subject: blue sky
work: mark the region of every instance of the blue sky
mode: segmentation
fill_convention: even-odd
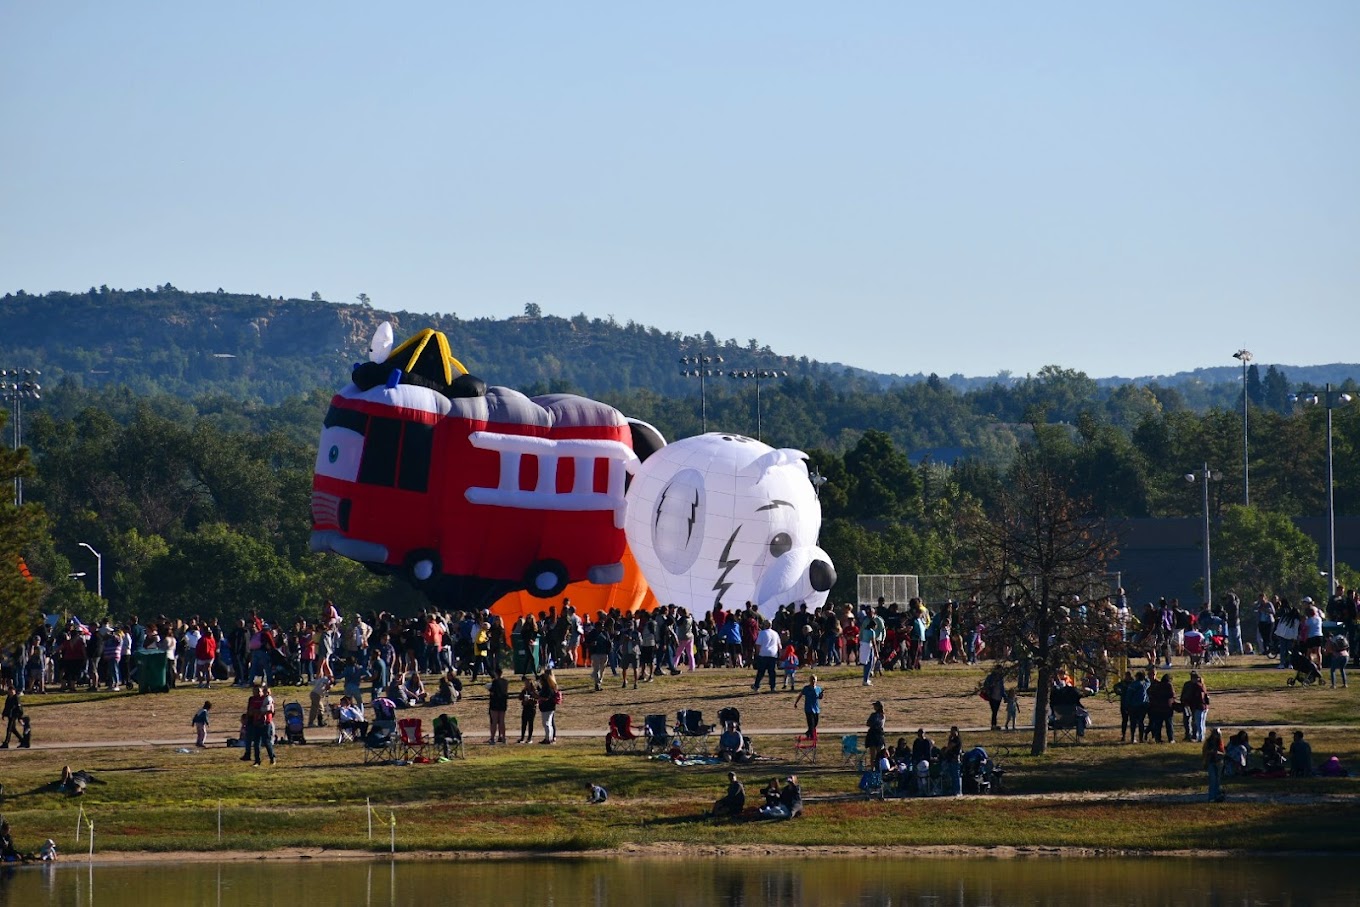
[[[159,285],[348,300],[364,291],[378,307],[504,317],[535,301],[547,314],[609,316],[687,333],[758,339],[780,352],[894,372],[1030,373],[1051,362],[1099,376],[1155,374],[1233,362],[1230,354],[1244,344],[1264,363],[1360,362],[1353,336],[1360,318],[1360,3],[769,3],[611,4],[32,2],[0,1],[0,292]]]

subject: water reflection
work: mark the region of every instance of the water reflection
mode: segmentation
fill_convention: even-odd
[[[1121,859],[926,860],[883,859],[778,861],[758,859],[696,857],[670,861],[532,860],[486,863],[428,862],[267,863],[84,865],[78,863],[11,868],[0,873],[0,905],[60,904],[81,907],[145,907],[197,905],[298,905],[303,902],[380,907],[448,903],[535,907],[660,907],[813,905],[871,907],[1083,907],[1100,904],[1134,907],[1352,907],[1360,902],[1360,889],[1346,861],[1325,858]]]

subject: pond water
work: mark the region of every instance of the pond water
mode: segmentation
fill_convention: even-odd
[[[801,905],[984,907],[1127,905],[1131,907],[1354,907],[1360,900],[1354,860],[1316,857],[1266,858],[1245,856],[1231,859],[1152,858],[1086,859],[1033,858],[1008,860],[944,859],[783,860],[698,857],[684,860],[452,862],[309,862],[82,865],[77,862],[16,868],[0,873],[0,904],[120,907],[301,905],[429,905],[446,903],[535,907],[587,905],[642,907]]]

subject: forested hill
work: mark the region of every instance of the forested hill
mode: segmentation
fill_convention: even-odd
[[[40,368],[50,385],[69,377],[85,386],[122,385],[139,392],[161,392],[191,397],[217,392],[274,403],[316,388],[335,389],[347,379],[351,365],[364,357],[374,328],[383,320],[392,321],[398,341],[427,326],[446,332],[454,354],[474,373],[491,383],[520,388],[560,386],[598,395],[648,390],[666,396],[682,396],[698,391],[698,380],[681,376],[678,358],[685,352],[724,356],[723,368],[775,368],[808,378],[832,377],[842,371],[807,360],[779,357],[756,344],[663,332],[653,328],[578,315],[571,319],[533,314],[504,320],[383,311],[370,306],[225,293],[189,293],[167,285],[153,290],[92,289],[86,293],[10,294],[0,298],[0,365]]]

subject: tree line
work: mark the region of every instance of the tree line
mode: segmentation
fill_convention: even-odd
[[[1017,451],[1039,451],[1092,518],[1197,516],[1202,493],[1183,476],[1207,462],[1224,477],[1211,488],[1211,514],[1219,531],[1217,576],[1317,592],[1316,546],[1292,528],[1288,518],[1323,513],[1325,488],[1323,413],[1316,406],[1288,414],[1250,407],[1252,508],[1241,508],[1241,413],[1228,408],[1195,414],[1143,389],[1093,395],[1080,374],[1054,368],[1000,403],[1015,420],[975,420],[970,395],[930,381],[884,391],[857,391],[807,379],[788,379],[762,391],[765,442],[808,450],[812,467],[824,477],[822,546],[833,556],[841,579],[832,596],[851,601],[859,573],[951,574],[971,570],[976,536],[968,528],[1000,510]],[[97,619],[106,607],[116,614],[236,614],[258,606],[281,618],[314,613],[327,597],[354,606],[408,613],[421,606],[416,592],[343,559],[309,552],[311,478],[316,443],[329,392],[318,390],[271,406],[219,394],[190,400],[168,395],[143,396],[124,388],[89,389],[65,381],[25,414],[25,450],[0,457],[0,478],[27,471],[24,509],[0,503],[0,552],[22,556],[39,581],[20,583],[0,568],[4,613],[31,619],[33,608]],[[641,392],[600,396],[676,439],[699,431],[696,400]],[[1360,493],[1360,406],[1334,412],[1337,513],[1355,513]],[[709,427],[744,431],[736,396],[716,395],[709,410]],[[973,453],[912,458],[909,452],[950,442],[952,451],[971,445]],[[81,541],[102,554],[104,600],[94,595],[94,560]]]

